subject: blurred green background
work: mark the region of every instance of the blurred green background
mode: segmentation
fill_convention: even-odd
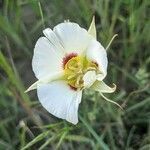
[[[40,150],[58,149],[65,150],[131,150],[150,150],[150,51],[149,47],[150,41],[150,0],[39,0],[0,0],[0,150],[19,150],[17,149]],[[35,43],[40,36],[43,36],[42,31],[45,27],[53,27],[67,19],[76,23],[85,28],[89,27],[93,14],[96,18],[96,24],[98,39],[105,48],[113,35],[117,33],[118,37],[113,42],[108,51],[109,65],[108,70],[108,74],[105,80],[106,84],[116,83],[117,89],[115,93],[105,95],[122,105],[125,111],[122,111],[114,105],[107,102],[96,93],[92,91],[85,91],[79,110],[79,123],[75,126],[65,121],[56,118],[47,112],[40,104],[36,95],[36,91],[25,94],[24,90],[36,80],[32,71],[31,64],[33,51]]]

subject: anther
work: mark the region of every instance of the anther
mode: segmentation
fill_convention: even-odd
[[[73,78],[76,77],[75,73],[74,75],[71,75],[66,78],[69,80]]]

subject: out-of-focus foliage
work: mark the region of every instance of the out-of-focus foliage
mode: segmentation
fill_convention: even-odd
[[[0,3],[0,150],[33,149],[51,149],[74,150],[80,149],[109,150],[149,150],[150,148],[150,52],[149,48],[150,38],[150,0],[57,0],[1,0]],[[125,107],[123,111],[113,105],[108,103],[101,98],[98,93],[91,91],[85,91],[79,110],[79,123],[75,126],[56,118],[44,110],[41,106],[36,95],[36,91],[28,94],[24,93],[25,89],[36,80],[31,69],[31,62],[34,46],[36,41],[42,34],[43,28],[48,27],[53,28],[55,25],[68,19],[79,24],[84,28],[88,28],[93,15],[95,14],[98,39],[105,48],[113,35],[117,33],[118,37],[114,41],[108,51],[109,64],[108,71],[108,75],[105,80],[108,84],[113,82],[117,84],[117,91],[113,94],[105,95]]]

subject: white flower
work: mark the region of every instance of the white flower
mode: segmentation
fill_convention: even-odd
[[[31,91],[29,90],[37,89],[38,98],[44,108],[49,112],[55,116],[59,118],[65,119],[73,124],[77,124],[78,120],[78,111],[79,103],[81,102],[82,92],[85,88],[91,88],[102,93],[111,93],[115,91],[116,87],[115,84],[113,88],[108,87],[102,80],[106,77],[107,73],[107,65],[108,63],[106,51],[102,45],[96,40],[96,31],[94,17],[88,31],[80,27],[78,24],[70,22],[61,23],[54,27],[52,31],[49,27],[43,31],[45,37],[40,37],[37,42],[34,49],[34,53],[32,63],[32,67],[36,77],[37,77],[38,81],[31,85],[26,92]]]

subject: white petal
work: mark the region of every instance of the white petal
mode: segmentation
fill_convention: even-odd
[[[83,91],[76,91],[72,89],[63,81],[55,81],[48,84],[38,86],[37,91],[39,99],[39,100],[45,109],[49,112],[55,116],[59,118],[65,119],[70,122],[74,124],[77,124],[78,120],[78,107],[81,100],[82,92]]]
[[[84,52],[88,46],[88,45],[93,37],[89,34],[88,33],[85,29],[81,28],[78,24],[69,22],[64,22],[66,23],[62,23],[58,25],[54,28],[54,31],[59,39],[61,40],[67,53],[75,53],[80,54]]]
[[[85,88],[89,88],[96,80],[96,75],[95,71],[88,71],[83,77],[84,82],[84,86]]]
[[[94,15],[92,21],[88,30],[88,33],[94,37],[96,40],[97,38],[97,36],[95,22],[95,17]]]
[[[53,81],[61,79],[62,76],[63,78],[63,72],[59,72],[57,73],[51,74],[47,76],[43,77],[45,78],[40,79],[31,85],[25,92],[25,93],[35,89],[37,89],[37,87],[43,84],[49,83]]]
[[[100,74],[98,80],[103,80],[105,77],[107,73],[107,66],[108,64],[107,55],[106,51],[103,47],[98,41],[94,40],[90,43],[90,44],[87,50],[87,55],[86,53],[87,58],[94,62],[96,62],[98,64],[100,72],[101,72],[101,76]]]
[[[43,77],[57,72],[61,72],[63,68],[62,65],[63,59],[63,55],[57,51],[57,50],[49,41],[46,37],[42,37],[40,38],[39,38],[36,44],[34,49],[34,53],[32,61],[32,67],[36,77],[39,79],[43,78]]]
[[[95,90],[96,91],[100,92],[101,93],[112,93],[116,90],[116,86],[117,85],[113,84],[113,87],[110,87],[107,85],[102,81],[96,81],[92,86],[91,88]]]
[[[57,50],[58,52],[63,54],[64,55],[65,55],[65,51],[63,46],[61,42],[53,31],[49,28],[48,28],[44,30],[43,31],[44,34],[53,45]]]

